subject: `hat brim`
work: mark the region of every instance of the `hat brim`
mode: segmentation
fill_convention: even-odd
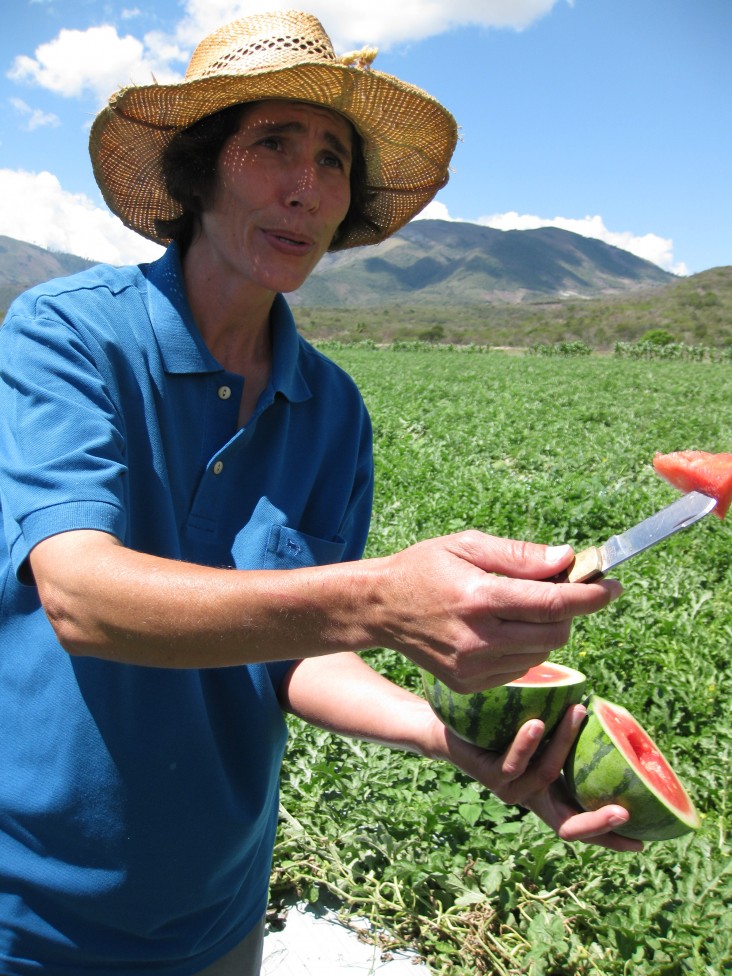
[[[340,113],[350,121],[363,140],[367,187],[370,192],[364,215],[380,229],[362,226],[338,242],[337,249],[375,243],[388,237],[420,212],[448,180],[449,164],[457,139],[457,124],[452,116],[440,103],[425,92],[383,72],[356,68],[335,62],[307,62],[298,65],[243,75],[217,75],[174,84],[131,87],[117,93],[95,119],[90,135],[90,150],[95,176],[107,205],[125,224],[148,239],[165,244],[156,229],[158,220],[170,220],[180,215],[180,207],[166,192],[162,171],[163,152],[177,132],[230,105],[266,99],[286,99],[318,104]]]

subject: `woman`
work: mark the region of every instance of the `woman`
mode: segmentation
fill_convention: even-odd
[[[542,723],[527,723],[503,757],[482,752],[452,737],[423,701],[373,673],[354,652],[389,645],[459,689],[476,689],[516,678],[566,640],[573,617],[601,609],[620,591],[616,582],[582,585],[541,583],[570,564],[573,553],[469,532],[426,542],[382,559],[362,560],[372,499],[371,432],[364,405],[351,379],[299,337],[282,293],[299,287],[326,250],[381,241],[413,217],[444,183],[457,129],[448,111],[418,89],[370,69],[372,53],[338,62],[318,20],[301,13],[244,18],[206,38],[195,52],[184,83],[126,89],[114,96],[93,125],[90,146],[97,179],[111,208],[133,229],[170,246],[160,261],[134,268],[100,268],[32,290],[15,303],[0,334],[2,445],[0,488],[5,536],[0,644],[0,972],[19,974],[189,973],[258,971],[285,732],[283,710],[340,732],[449,760],[509,801],[530,807],[567,839],[590,840],[621,851],[639,847],[611,833],[628,815],[618,806],[583,815],[569,805],[557,779],[584,713],[572,708],[548,748],[534,761]]]

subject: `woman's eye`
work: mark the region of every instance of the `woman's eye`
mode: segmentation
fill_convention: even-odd
[[[327,167],[340,168],[340,169],[344,168],[344,164],[342,160],[338,155],[328,154],[323,157],[323,162]]]

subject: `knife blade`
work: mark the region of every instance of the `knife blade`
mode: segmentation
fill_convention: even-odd
[[[610,537],[605,543],[598,547],[590,547],[576,554],[574,562],[568,570],[552,579],[556,582],[590,582],[600,578],[620,564],[675,533],[695,523],[713,510],[717,504],[716,499],[693,490],[624,532]]]

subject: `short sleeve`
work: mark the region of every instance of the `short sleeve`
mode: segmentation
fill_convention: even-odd
[[[0,497],[7,540],[16,574],[33,546],[51,534],[81,528],[99,529],[120,536],[124,533],[125,430],[100,364],[104,357],[69,323],[50,309],[27,304],[11,314],[0,332]]]

